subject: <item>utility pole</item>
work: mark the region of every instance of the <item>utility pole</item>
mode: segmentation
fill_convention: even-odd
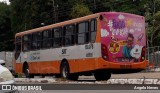
[[[94,0],[94,9],[96,9],[96,1]]]
[[[55,6],[55,1],[53,0],[53,19],[54,19],[53,23],[57,23],[58,21],[58,14],[57,13],[58,5]]]
[[[147,31],[148,33],[148,23],[145,23],[146,29],[146,34],[147,46],[147,53],[148,57],[147,55],[149,61],[150,61],[150,59],[149,48],[148,35]],[[151,62],[149,62],[149,63],[150,63]],[[149,65],[149,64],[148,63],[148,65]]]

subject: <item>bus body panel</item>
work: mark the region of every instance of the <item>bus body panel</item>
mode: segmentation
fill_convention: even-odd
[[[70,66],[70,72],[72,73],[86,71],[90,70],[94,70],[95,68],[95,62],[98,61],[97,58],[101,57],[101,52],[100,43],[88,43],[90,44],[81,45],[77,45],[68,47],[58,48],[45,49],[26,52],[21,52],[20,56],[19,57],[16,61],[17,65],[16,67],[18,67],[16,71],[18,72],[22,72],[18,70],[21,70],[22,70],[23,67],[20,69],[18,64],[22,64],[25,62],[27,62],[29,65],[29,69],[30,73],[56,73],[56,74],[60,73],[60,65],[62,60],[65,59],[67,60]]]
[[[15,63],[15,72],[21,74],[19,73],[24,73],[22,71],[23,67],[23,63]],[[16,62],[17,62],[17,61],[16,60]]]

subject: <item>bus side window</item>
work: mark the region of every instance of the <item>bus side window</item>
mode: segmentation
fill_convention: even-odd
[[[63,33],[64,38],[63,39],[63,45],[66,46],[74,45],[75,43],[75,32],[74,34],[75,30],[75,26],[73,23],[72,25],[64,26]]]
[[[85,22],[84,22],[77,24],[77,44],[85,44],[89,42],[89,22],[87,21]]]
[[[90,39],[91,41],[89,42],[94,43],[95,42],[96,36],[97,27],[97,23],[96,19],[92,19],[90,22],[90,32],[91,30],[90,35]]]
[[[58,28],[54,28],[52,31],[53,36],[52,34],[53,38],[52,36],[53,39],[53,47],[61,47],[62,45],[62,28],[60,27]]]
[[[42,44],[42,48],[48,48],[52,47],[52,37],[51,39],[52,36],[50,28],[49,30],[46,30],[42,32],[42,39],[43,37]]]
[[[16,38],[15,42],[16,40],[15,45],[15,59],[17,60],[20,54],[21,50],[21,37],[16,37]]]
[[[27,34],[29,35],[24,35],[23,38],[23,51],[27,51],[31,50],[31,44],[32,38],[32,34]]]
[[[33,33],[32,38],[32,49],[35,50],[42,48],[41,47],[42,36],[41,32],[35,32],[37,33]]]

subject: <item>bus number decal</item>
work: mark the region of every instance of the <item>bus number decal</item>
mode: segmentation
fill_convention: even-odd
[[[93,57],[93,53],[88,53],[87,52],[86,57]]]
[[[90,45],[85,45],[85,49],[93,49],[93,44],[88,44]]]
[[[62,54],[66,54],[66,50],[68,49],[62,49]]]

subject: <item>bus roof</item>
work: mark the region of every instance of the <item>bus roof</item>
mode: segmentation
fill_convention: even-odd
[[[93,14],[86,16],[74,19],[62,22],[49,25],[37,28],[29,30],[28,30],[21,32],[18,33],[14,36],[22,36],[26,34],[30,34],[31,33],[45,30],[54,28],[66,25],[71,24],[76,22],[85,21],[85,20],[98,17],[100,14],[112,14],[110,13],[115,14],[113,13],[118,14],[116,13],[128,15],[136,17],[140,17],[145,18],[142,16],[133,14],[121,12],[101,12],[99,13]]]
[[[99,13],[95,13],[97,14],[93,14],[86,16],[74,19],[62,22],[49,25],[37,28],[29,30],[28,30],[21,32],[17,33],[16,36],[22,36],[26,34],[30,34],[31,33],[45,30],[50,29],[61,26],[74,23],[77,22],[83,21],[89,19],[98,17]]]

